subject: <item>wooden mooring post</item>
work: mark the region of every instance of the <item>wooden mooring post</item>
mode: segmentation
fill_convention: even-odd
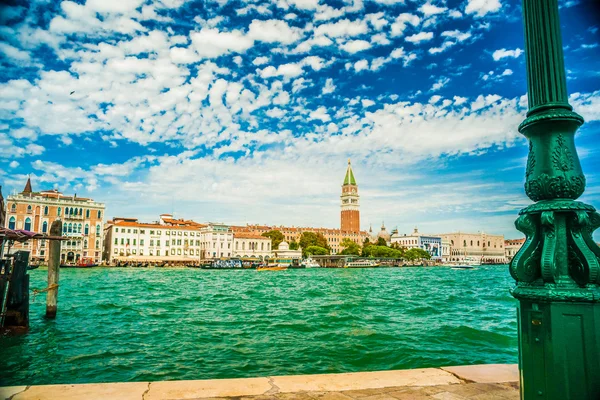
[[[57,312],[58,288],[60,264],[60,253],[61,241],[57,240],[50,240],[49,243],[48,278],[48,289],[46,299],[46,318],[55,319]],[[50,231],[50,235],[56,237],[62,236],[62,220],[56,220],[51,224]]]

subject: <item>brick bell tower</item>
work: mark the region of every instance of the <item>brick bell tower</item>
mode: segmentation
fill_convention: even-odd
[[[360,233],[360,223],[359,200],[358,189],[352,169],[350,159],[348,161],[348,165],[344,181],[342,186],[341,205],[341,231]]]

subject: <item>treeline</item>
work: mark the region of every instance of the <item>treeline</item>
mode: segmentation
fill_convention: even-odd
[[[381,258],[395,258],[404,259],[408,261],[414,261],[426,259],[430,259],[431,255],[425,250],[418,248],[408,249],[401,247],[396,243],[392,243],[389,247],[384,238],[380,238],[375,242],[372,243],[367,237],[361,246],[348,238],[344,238],[340,244],[343,249],[339,254],[344,255],[352,255],[364,257]],[[293,241],[289,243],[290,249],[295,250],[301,247],[303,257],[314,255],[325,255],[330,254],[331,248],[328,244],[327,240],[321,233],[307,232],[302,232],[299,242]],[[277,250],[281,242],[284,241],[284,235],[278,230],[272,230],[261,235],[272,239],[272,249]]]

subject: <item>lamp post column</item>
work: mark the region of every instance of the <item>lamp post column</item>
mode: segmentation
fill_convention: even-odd
[[[525,192],[535,203],[521,211],[514,225],[527,236],[525,243],[510,263],[510,273],[517,283],[511,294],[518,300],[519,346],[519,364],[521,380],[521,398],[527,400],[600,399],[600,247],[593,241],[592,234],[600,225],[600,216],[592,206],[575,200],[585,191],[585,181],[574,142],[574,133],[583,123],[583,118],[574,112],[568,100],[557,0],[523,0],[523,9],[528,87],[529,112],[518,130],[529,140],[529,152],[526,170]]]

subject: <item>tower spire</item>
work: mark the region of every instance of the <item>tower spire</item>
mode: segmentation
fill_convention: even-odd
[[[348,165],[344,181],[343,185],[357,185],[355,179],[351,165],[351,162],[349,158],[348,161]]]
[[[32,193],[32,187],[30,177],[29,175],[24,189],[22,192],[24,194],[28,194]]]

